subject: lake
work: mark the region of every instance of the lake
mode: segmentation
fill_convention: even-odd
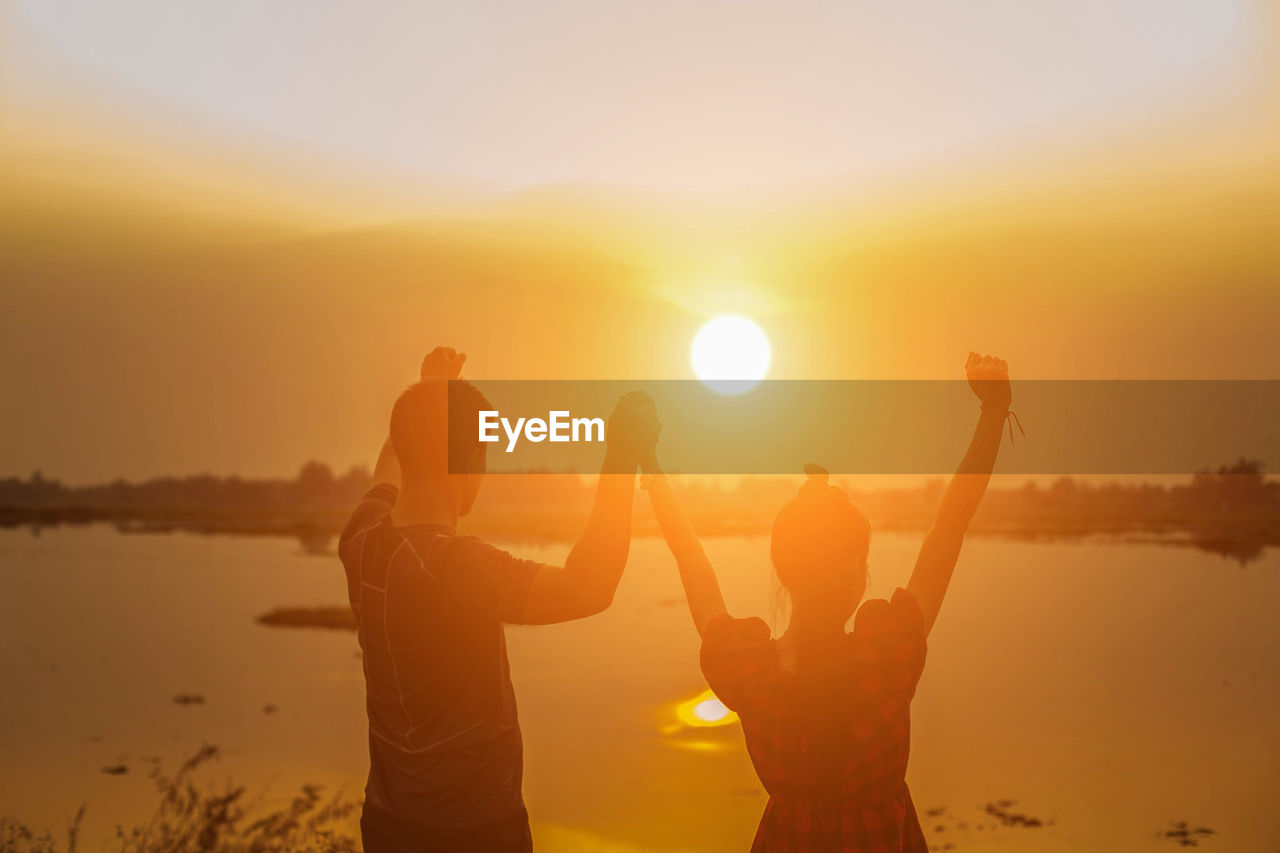
[[[1280,844],[1280,629],[1280,550],[1271,549],[1246,566],[1192,548],[1098,540],[1052,542],[973,537],[967,544],[939,621],[930,639],[928,661],[913,707],[913,747],[908,778],[931,845],[958,850],[1163,850],[1177,845],[1157,836],[1177,820],[1215,830],[1200,842],[1205,850],[1275,850]],[[58,832],[83,801],[87,847],[148,815],[155,798],[147,774],[151,756],[173,768],[203,743],[219,744],[225,755],[202,773],[209,785],[247,782],[270,803],[283,802],[305,781],[359,796],[368,765],[362,675],[354,633],[265,627],[254,619],[275,607],[344,604],[346,588],[336,556],[309,554],[296,540],[184,534],[130,535],[95,527],[0,531],[0,813]],[[508,628],[511,664],[526,741],[526,794],[538,849],[550,851],[738,851],[748,849],[764,800],[735,724],[697,728],[684,723],[678,707],[705,689],[697,667],[697,643],[672,562],[660,540],[638,538],[612,610],[576,624]],[[764,537],[707,539],[732,612],[772,617],[777,609]],[[883,596],[907,579],[920,536],[878,533],[871,548],[871,594]],[[558,562],[569,546],[509,546],[520,555]],[[1004,800],[995,810],[1040,819],[1038,828],[1004,825],[986,806]],[[180,694],[200,695],[204,703],[175,704]]]

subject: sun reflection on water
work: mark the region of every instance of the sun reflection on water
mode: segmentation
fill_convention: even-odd
[[[685,726],[694,727],[713,727],[731,725],[738,722],[738,715],[723,705],[709,688],[696,696],[677,705],[675,711],[677,719]]]

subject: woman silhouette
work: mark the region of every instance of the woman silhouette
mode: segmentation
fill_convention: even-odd
[[[927,851],[926,843],[904,779],[909,749],[909,706],[925,661],[926,638],[938,614],[969,523],[988,485],[1012,398],[1005,361],[970,353],[965,373],[982,406],[973,439],[945,493],[933,525],[925,539],[906,589],[897,589],[890,600],[862,600],[866,583],[869,524],[843,491],[828,484],[825,469],[806,465],[807,480],[797,496],[778,513],[772,531],[771,556],[779,581],[791,593],[792,613],[787,631],[775,640],[763,619],[728,616],[715,573],[654,458],[647,488],[666,541],[676,558],[693,620],[702,638],[701,666],[708,683],[724,704],[739,713],[750,758],[770,797],[755,837],[752,851]],[[844,628],[856,610],[852,634]]]

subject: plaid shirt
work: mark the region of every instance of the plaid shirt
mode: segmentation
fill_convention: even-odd
[[[770,796],[751,850],[781,853],[925,851],[927,847],[904,779],[909,749],[909,706],[924,665],[925,643],[921,611],[912,593],[899,588],[890,600],[868,600],[857,612],[853,632],[844,637],[844,648],[832,670],[808,678],[783,670],[767,624],[759,618],[735,619],[724,614],[708,623],[700,660],[707,682],[723,703],[740,715],[748,750],[758,775]]]

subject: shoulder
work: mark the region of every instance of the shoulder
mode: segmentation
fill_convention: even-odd
[[[365,508],[381,512],[388,513],[395,504],[398,498],[399,491],[398,487],[392,484],[383,482],[375,484],[363,496],[357,509]]]
[[[758,617],[737,619],[721,613],[707,623],[700,654],[700,664],[708,684],[726,706],[738,712],[766,702],[770,686],[780,671],[776,647],[767,624]]]
[[[760,617],[735,618],[725,613],[721,613],[710,619],[706,626],[703,642],[703,652],[755,647],[770,642],[771,634],[767,624]]]
[[[536,561],[521,558],[472,536],[456,536],[450,544],[447,559],[450,569],[447,574],[455,589],[462,590],[467,597],[477,597],[492,604],[498,617],[504,622],[519,622],[525,610],[531,585],[542,565]]]
[[[449,558],[451,562],[482,568],[500,568],[515,563],[530,562],[521,559],[503,549],[470,535],[453,536],[449,548]]]
[[[871,669],[892,670],[902,678],[894,678],[912,689],[923,668],[926,646],[922,612],[914,595],[909,590],[898,588],[890,599],[872,599],[862,604],[856,615],[852,638],[854,659],[860,664]]]
[[[350,546],[360,537],[367,533],[389,515],[398,497],[398,488],[388,483],[378,483],[368,490],[357,505],[339,537],[339,555],[345,559]]]
[[[897,588],[890,599],[869,599],[860,606],[855,617],[855,635],[861,627],[865,631],[879,632],[889,630],[910,633],[917,630],[923,638],[923,615],[916,597],[906,588]]]

